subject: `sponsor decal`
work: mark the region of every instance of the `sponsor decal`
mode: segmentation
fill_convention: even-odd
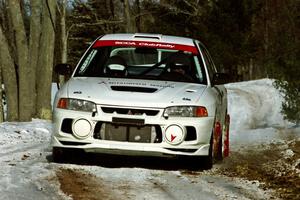
[[[138,86],[146,86],[147,84],[146,83],[138,82],[129,82],[115,81],[109,81],[108,84],[113,85],[123,85],[130,86],[128,85],[133,86],[131,85]]]
[[[182,100],[187,101],[191,101],[191,99],[189,98],[184,97],[183,99],[182,97]]]
[[[151,84],[153,83],[148,84],[144,82],[129,82],[123,81],[125,82],[121,81],[108,81],[107,83],[110,85],[131,86],[148,86],[158,88],[174,88],[174,85],[168,84],[170,85],[158,84]],[[100,84],[107,84],[103,81],[101,82],[98,83]]]
[[[166,88],[174,88],[174,85],[168,85],[154,84],[150,84],[151,87]]]
[[[164,43],[154,43],[150,42],[152,43],[146,42],[135,42],[119,41],[115,41],[115,45],[119,45],[124,46],[122,45],[129,46],[136,46],[141,47],[139,46],[146,47],[150,47],[163,48],[167,48],[174,49],[175,47],[175,45]]]
[[[168,43],[153,42],[143,41],[139,41],[113,40],[99,40],[94,43],[93,48],[101,47],[106,46],[118,46],[145,47],[153,48],[170,49],[184,51],[190,52],[194,54],[198,54],[197,48],[194,46],[178,44]]]

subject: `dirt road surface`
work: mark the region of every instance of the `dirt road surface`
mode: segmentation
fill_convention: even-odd
[[[222,162],[216,164],[212,170],[199,170],[195,171],[188,168],[187,163],[183,163],[179,160],[169,160],[150,158],[145,158],[98,156],[91,156],[79,161],[73,160],[76,164],[60,165],[56,171],[61,190],[67,195],[75,199],[121,199],[165,199],[169,200],[190,199],[300,199],[300,179],[299,175],[300,167],[300,141],[293,140],[280,144],[261,145],[254,148],[245,148],[240,151],[231,152],[231,156]]]

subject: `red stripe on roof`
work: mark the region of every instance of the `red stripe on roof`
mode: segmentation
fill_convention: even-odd
[[[99,40],[94,43],[93,48],[108,46],[122,46],[141,47],[157,48],[162,49],[171,49],[175,50],[186,51],[190,52],[194,54],[198,54],[197,48],[194,46],[177,44],[167,43],[152,42],[146,41],[136,41],[116,40]]]

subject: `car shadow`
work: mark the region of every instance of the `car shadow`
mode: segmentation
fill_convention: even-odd
[[[99,166],[107,168],[143,168],[148,169],[167,170],[171,170],[175,171],[179,170],[183,170],[204,171],[204,163],[201,163],[201,160],[184,157],[159,157],[139,156],[135,156],[113,155],[103,154],[87,153],[80,151],[73,151],[71,152],[67,152],[64,156],[63,161],[58,163],[69,164],[81,165],[92,166]],[[50,162],[54,162],[51,154],[46,158]]]

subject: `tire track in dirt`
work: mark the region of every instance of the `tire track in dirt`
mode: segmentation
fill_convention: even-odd
[[[55,172],[60,183],[60,189],[68,196],[72,197],[72,199],[77,200],[87,199],[92,200],[122,200],[131,199],[129,195],[125,191],[129,189],[125,184],[116,186],[106,180],[105,182],[100,178],[98,178],[93,175],[80,170],[74,169],[69,169],[61,168]]]

